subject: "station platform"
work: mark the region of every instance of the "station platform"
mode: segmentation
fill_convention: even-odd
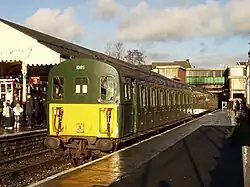
[[[217,111],[203,116],[188,123],[131,146],[119,151],[83,165],[63,172],[55,175],[29,186],[30,187],[66,187],[70,186],[81,187],[102,187],[106,186],[119,187],[180,187],[184,186],[201,187],[205,186],[214,187],[220,187],[224,186],[231,187],[239,187],[244,184],[243,175],[242,152],[241,145],[232,143],[232,139],[227,137],[228,132],[236,125],[235,120],[231,112],[223,111]]]
[[[0,127],[0,139],[4,139],[10,137],[22,135],[28,134],[36,132],[45,132],[48,130],[43,127],[40,127],[38,126],[34,128],[28,128],[26,125],[25,127],[21,127],[18,129],[4,129],[4,127]]]

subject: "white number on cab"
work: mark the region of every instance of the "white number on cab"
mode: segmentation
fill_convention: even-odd
[[[76,65],[76,70],[84,70],[85,69],[85,65]]]

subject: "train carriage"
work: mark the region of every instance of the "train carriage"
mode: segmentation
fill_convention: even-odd
[[[119,143],[130,140],[141,135],[154,131],[172,124],[189,118],[196,114],[209,110],[213,110],[217,108],[217,101],[215,96],[199,88],[193,87],[189,85],[177,82],[153,72],[139,69],[135,66],[129,65],[120,61],[111,61],[86,58],[81,59],[74,59],[65,61],[52,68],[49,74],[49,80],[47,96],[48,100],[48,136],[45,141],[45,145],[49,148],[63,148],[70,157],[73,165],[78,165],[91,158],[94,154],[115,151]]]

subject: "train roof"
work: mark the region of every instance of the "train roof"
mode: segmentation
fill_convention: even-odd
[[[97,60],[110,65],[114,67],[118,71],[121,76],[134,78],[138,80],[144,81],[148,81],[154,83],[171,87],[176,88],[191,90],[208,94],[212,94],[201,88],[197,87],[184,83],[179,82],[168,78],[162,75],[152,71],[141,68],[140,67],[126,62],[121,60],[116,59],[112,57],[99,53],[97,53],[99,54],[94,56],[92,55],[85,55],[81,58],[76,58],[75,60],[85,59],[84,58]]]

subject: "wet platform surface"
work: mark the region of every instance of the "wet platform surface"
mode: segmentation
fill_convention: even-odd
[[[244,177],[244,186],[246,187],[250,187],[250,109],[249,111],[248,109],[246,118],[241,121],[241,125],[237,128],[233,138],[234,141],[242,146],[242,154]]]
[[[32,185],[30,186],[51,187],[65,187],[69,186],[84,187],[102,187],[106,186],[119,187],[127,186],[144,187],[180,187],[184,186],[201,187],[220,187],[224,186],[231,187],[242,187],[243,181],[241,146],[236,144],[232,144],[231,140],[226,138],[226,134],[232,127],[232,122],[230,117],[230,113],[218,111],[213,114],[205,116],[194,122],[188,124],[165,134],[115,154],[107,158],[55,178],[45,180],[39,184]]]
[[[0,139],[2,138],[6,138],[14,136],[28,134],[32,132],[44,132],[42,131],[46,132],[46,129],[44,127],[40,126],[38,126],[34,128],[28,128],[26,125],[25,127],[21,127],[18,129],[4,129],[4,127],[0,127]]]

